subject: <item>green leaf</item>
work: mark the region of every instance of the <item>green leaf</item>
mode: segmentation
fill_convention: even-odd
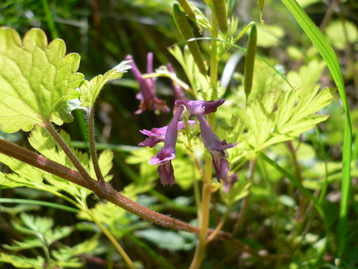
[[[270,47],[277,46],[281,41],[285,34],[285,32],[283,28],[277,25],[271,25],[263,24],[265,25],[257,24],[257,46],[260,47],[266,47],[264,48]]]
[[[73,231],[72,227],[67,226],[51,229],[54,223],[52,219],[43,217],[37,217],[26,214],[21,214],[20,217],[22,224],[14,222],[12,223],[14,227],[19,233],[35,237],[35,239],[25,239],[25,242],[14,241],[13,245],[9,246],[5,244],[5,248],[13,251],[17,251],[25,249],[29,249],[43,246],[47,247],[54,242],[59,240],[69,235]]]
[[[82,93],[80,97],[81,105],[84,107],[93,107],[94,104],[100,92],[106,83],[112,80],[117,79],[122,77],[123,73],[127,71],[130,67],[130,66],[126,64],[130,62],[128,61],[123,61],[112,69],[107,72],[103,75],[99,75],[93,78],[89,81],[85,80],[83,84],[81,85],[80,89]]]
[[[125,235],[128,228],[135,227],[130,221],[130,220],[126,215],[126,211],[123,209],[111,203],[107,202],[100,202],[95,205],[95,207],[87,210],[91,212],[91,214],[95,216],[97,220],[107,227],[113,236],[120,238]],[[92,217],[88,213],[84,211],[80,211],[78,215],[77,215],[79,219],[86,220],[93,222]],[[117,228],[120,227],[120,229]]]
[[[14,267],[19,268],[28,268],[43,269],[45,260],[41,257],[37,257],[37,259],[34,259],[28,258],[12,255],[8,255],[4,253],[0,252],[0,262],[8,263],[13,265]]]
[[[176,58],[176,59],[181,65],[184,70],[186,75],[190,82],[191,88],[196,92],[194,97],[198,99],[209,100],[211,99],[212,89],[210,84],[209,77],[201,74],[187,46],[184,47],[184,51],[183,53],[177,45],[168,51]]]
[[[321,77],[323,71],[326,66],[326,64],[322,61],[312,60],[314,61],[311,61],[306,65],[301,66],[299,70],[297,72],[295,71],[289,71],[287,75],[287,78],[291,84],[297,86],[295,87],[299,87],[308,86],[306,85],[317,83]]]
[[[336,21],[331,21],[326,28],[325,31],[327,38],[335,48],[342,50],[345,50],[349,44],[354,44],[358,39],[358,29],[356,25],[350,21],[348,20],[338,20]],[[345,28],[345,30],[342,29]]]
[[[75,169],[74,165],[72,163],[62,149],[48,132],[43,128],[38,126],[33,129],[29,138],[29,142],[31,146],[42,154],[46,157],[70,168]],[[61,190],[65,191],[77,200],[81,196],[84,200],[89,194],[93,192],[89,190],[64,179],[48,174],[44,174],[46,181],[53,185],[56,190]],[[94,176],[93,168],[90,170],[90,160],[88,154],[75,149],[71,147],[72,151],[80,161],[83,166],[89,170],[92,176]],[[66,132],[62,130],[59,134],[66,143],[67,145],[71,145],[71,138]],[[47,184],[46,183],[46,188],[53,187]],[[101,165],[103,165],[104,161],[102,156]],[[104,167],[107,172],[108,170],[108,165]],[[111,164],[112,159],[106,160]],[[108,181],[111,178],[107,178]]]
[[[325,61],[337,86],[345,112],[344,125],[345,123],[344,131],[343,154],[342,165],[343,163],[342,174],[342,184],[341,188],[342,192],[340,208],[339,237],[339,257],[343,255],[346,245],[347,221],[351,183],[351,178],[350,174],[352,157],[352,128],[350,116],[350,111],[346,95],[345,86],[341,69],[337,56],[325,37],[316,26],[306,13],[296,1],[292,0],[281,0],[305,32],[312,42],[317,50]]]
[[[276,92],[271,92],[264,95],[262,100],[255,99],[246,109],[246,121],[249,129],[250,137],[248,142],[257,150],[261,149],[275,143],[291,140],[297,137],[302,133],[308,130],[323,120],[327,119],[327,115],[314,115],[314,113],[331,103],[335,89],[327,88],[322,90],[318,93],[319,85],[312,85],[300,89],[286,90],[276,102]],[[277,110],[274,109],[277,104]]]
[[[89,252],[93,250],[97,247],[98,243],[98,239],[94,238],[93,239],[84,241],[81,243],[72,247],[64,246],[63,246],[57,250],[55,250],[51,251],[51,253],[56,260],[60,261],[67,261],[74,257],[84,253]]]
[[[3,188],[26,187],[44,190],[48,187],[43,183],[43,178],[44,172],[32,166],[2,154],[0,154],[0,161],[8,166],[11,170],[16,171],[16,173],[8,174],[4,174],[0,172],[0,189]]]
[[[22,40],[16,31],[10,28],[2,27],[0,30],[0,86],[0,122],[1,128],[6,132],[14,132],[20,129],[27,131],[31,130],[34,125],[42,123],[49,120],[54,122],[59,125],[72,121],[72,117],[69,112],[68,108],[67,101],[76,98],[79,93],[75,89],[80,86],[83,80],[83,74],[76,73],[79,66],[80,55],[72,53],[65,56],[66,50],[65,44],[63,40],[57,39],[48,44],[45,33],[39,29],[31,29]]]
[[[41,233],[42,234],[50,230],[53,225],[53,220],[50,218],[41,217],[37,217],[26,214],[22,214],[21,213],[20,218],[24,225],[22,229],[20,231],[24,232],[24,228],[25,229],[29,231],[33,231],[37,233]],[[22,226],[17,226],[18,229]]]
[[[148,229],[144,230],[135,232],[135,235],[143,238],[158,245],[160,248],[174,251],[183,250],[189,250],[193,248],[195,244],[195,239],[193,240],[187,240],[187,238],[183,234],[173,231],[166,231],[158,229]]]
[[[251,181],[249,180],[240,180],[237,182],[231,187],[229,189],[225,194],[223,190],[224,185],[222,183],[220,195],[222,199],[227,205],[231,205],[237,201],[241,200],[249,194],[249,190],[251,186]]]
[[[106,149],[100,154],[98,160],[99,166],[106,182],[110,181],[111,180],[113,176],[112,175],[108,175],[113,165],[112,161],[114,156],[112,150],[110,149]],[[92,178],[96,178],[95,172],[94,170],[93,163],[91,160],[90,165],[89,174],[90,174]]]
[[[65,153],[62,149],[54,139],[43,127],[37,126],[32,131],[30,135],[28,140],[32,147],[46,157],[54,161],[71,168],[74,168],[74,166]],[[89,163],[89,158],[87,153],[82,153],[81,151],[71,148],[72,151],[85,167],[88,167]],[[65,131],[61,130],[59,134],[66,143],[67,145],[71,145],[71,139],[69,135]]]
[[[3,245],[4,248],[8,250],[16,252],[19,251],[29,249],[38,248],[43,246],[43,242],[37,238],[35,239],[27,239],[26,241],[22,242],[15,240],[13,241],[12,245]]]

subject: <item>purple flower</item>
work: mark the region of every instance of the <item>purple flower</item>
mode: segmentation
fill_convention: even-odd
[[[238,180],[238,175],[235,173],[232,174],[232,175],[227,178],[227,180],[225,180],[223,187],[223,192],[226,193],[229,191]]]
[[[175,100],[185,99],[185,96],[182,88],[179,84],[172,80],[172,84],[174,96],[174,100],[177,101]],[[175,74],[175,72],[171,64],[169,62],[167,65],[168,70],[173,74]]]
[[[165,138],[165,136],[168,126],[163,126],[165,127],[157,128],[152,128],[150,131],[145,129],[139,131],[143,134],[149,136],[143,142],[139,143],[139,146],[148,146],[152,148],[153,147],[158,143],[160,142],[164,142]],[[177,129],[180,130],[184,128],[185,127],[185,123],[183,121],[179,121],[177,125]],[[193,120],[189,120],[188,123],[191,125],[195,124],[197,122]]]
[[[229,169],[229,162],[226,160],[229,156],[227,152],[224,150],[235,147],[237,144],[228,143],[224,140],[222,141],[215,135],[210,126],[203,115],[197,114],[196,116],[200,123],[201,137],[205,146],[211,154],[213,158],[213,162],[216,174],[217,180],[220,181],[221,179],[224,180],[227,178]]]
[[[159,164],[158,171],[161,181],[164,186],[168,184],[173,185],[175,181],[174,174],[174,170],[172,165],[171,160],[175,158],[175,154],[176,152],[175,148],[177,140],[178,134],[178,123],[180,119],[181,115],[184,110],[184,106],[180,106],[175,113],[173,118],[166,130],[165,134],[164,143],[164,147],[148,162],[151,164]]]
[[[222,105],[225,101],[224,99],[220,99],[216,101],[210,101],[190,100],[185,99],[181,100],[177,100],[174,105],[184,105],[192,115],[203,115],[211,113],[216,111],[218,106]]]
[[[148,78],[144,79],[141,73],[137,67],[131,55],[127,55],[126,58],[127,61],[132,61],[128,64],[132,66],[131,70],[132,74],[139,84],[141,92],[137,95],[137,99],[141,100],[139,107],[139,109],[134,113],[139,114],[143,112],[147,109],[152,110],[159,110],[163,112],[168,112],[169,108],[167,107],[166,102],[159,99],[155,97],[155,78]],[[147,53],[147,73],[153,73],[153,53]]]

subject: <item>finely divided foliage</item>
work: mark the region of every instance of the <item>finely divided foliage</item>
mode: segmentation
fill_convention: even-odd
[[[276,143],[292,140],[329,116],[315,114],[331,102],[336,89],[326,88],[320,91],[318,85],[310,85],[297,89],[293,88],[286,91],[273,91],[265,93],[262,98],[248,98],[247,105],[241,109],[235,104],[225,118],[214,115],[218,107],[224,104],[225,99],[211,100],[210,98],[224,96],[225,90],[216,80],[212,82],[206,74],[204,63],[202,67],[205,70],[200,73],[193,57],[188,50],[183,53],[177,46],[170,51],[178,60],[186,72],[191,85],[194,100],[182,99],[176,100],[174,117],[168,127],[154,128],[150,131],[140,131],[149,137],[139,145],[158,148],[158,143],[165,142],[162,148],[148,163],[158,165],[159,176],[163,184],[174,184],[174,169],[171,162],[176,156],[179,129],[184,129],[183,136],[187,136],[179,146],[188,148],[188,152],[185,156],[200,173],[207,189],[202,195],[209,213],[210,196],[213,191],[212,178],[215,170],[218,181],[229,179],[222,194],[222,200],[230,207],[237,201],[248,195],[252,181],[239,179],[236,173],[238,169],[230,172],[229,161],[234,162],[241,158],[250,160],[248,156]],[[108,81],[120,78],[129,68],[128,62],[123,62],[104,74],[87,81],[81,73],[77,73],[80,61],[79,55],[72,53],[67,55],[64,41],[57,39],[48,44],[44,31],[37,29],[30,30],[22,40],[16,31],[6,27],[0,29],[0,127],[6,132],[14,132],[19,130],[32,131],[28,140],[31,146],[42,155],[58,164],[82,172],[59,141],[63,142],[90,177],[83,179],[101,189],[111,191],[112,197],[105,194],[99,197],[112,202],[120,196],[106,182],[110,181],[113,155],[110,150],[103,151],[98,158],[98,164],[94,160],[97,155],[91,151],[91,156],[71,147],[71,137],[63,131],[51,133],[51,122],[59,125],[72,120],[68,102],[75,99],[79,108],[86,109],[93,106],[102,88]],[[88,197],[93,191],[66,180],[40,170],[11,157],[0,154],[0,160],[16,173],[9,174],[0,173],[0,188],[26,187],[46,191],[63,198],[81,210],[80,218],[93,220],[98,226],[102,224],[95,219],[95,210],[89,210],[86,203]],[[35,237],[25,242],[16,242],[11,246],[4,247],[14,251],[36,247],[43,247],[46,253],[50,244],[70,234],[72,227],[53,228],[53,222],[49,219],[24,215],[20,218],[23,224],[13,224],[17,230]],[[51,253],[47,253],[46,262],[56,259],[56,265],[60,267],[83,266],[74,256],[97,246],[92,242],[85,243],[81,246],[70,248],[62,247]],[[20,267],[25,259],[17,261],[17,257],[1,254],[0,261],[8,262]],[[215,128],[215,124],[232,117],[232,129]],[[39,259],[28,261],[35,268],[41,268],[46,261]],[[200,239],[204,246],[211,240],[207,239],[208,222]],[[189,117],[198,121],[201,134],[189,127],[195,123]],[[204,146],[211,155],[213,167],[202,152]],[[142,217],[146,214],[151,217],[151,211],[138,212],[137,207],[132,210]],[[140,113],[147,109],[156,109],[153,105],[144,106],[142,101]],[[112,215],[108,216],[102,215],[102,219],[108,218],[106,225],[113,222]],[[96,164],[103,175],[102,183],[97,175]],[[153,84],[151,98],[156,101]],[[102,204],[99,209],[115,207]],[[195,228],[197,233],[203,231],[203,227]],[[49,242],[43,242],[42,232]],[[210,216],[203,211],[201,218]],[[222,31],[227,33],[226,21]],[[147,79],[140,76],[138,80],[142,82]],[[184,230],[191,226],[185,223],[185,229],[179,227]],[[177,12],[184,16],[178,6]],[[192,148],[199,148],[203,148],[197,152]],[[200,136],[203,143],[198,143]]]
[[[261,100],[256,99],[245,109],[245,119],[249,130],[247,140],[255,150],[259,150],[273,144],[294,139],[320,122],[325,120],[329,117],[326,115],[316,115],[314,114],[333,101],[333,94],[336,89],[326,88],[319,92],[319,85],[310,85],[306,87],[284,91],[277,99],[276,92],[272,92],[265,94]]]

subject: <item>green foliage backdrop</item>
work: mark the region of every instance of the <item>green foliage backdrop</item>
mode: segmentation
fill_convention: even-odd
[[[21,0],[0,2],[0,41],[0,138],[22,146],[19,154],[28,154],[26,148],[40,154],[30,155],[45,167],[50,159],[73,176],[68,178],[42,171],[3,150],[12,145],[1,142],[0,153],[0,268],[3,268],[114,268],[358,268],[358,251],[356,221],[357,213],[358,141],[357,136],[358,64],[358,7],[354,1],[325,2],[316,0],[248,1],[219,0],[195,1],[150,0],[92,1]],[[175,186],[163,186],[160,182],[156,166],[147,162],[161,150],[158,145],[152,148],[138,146],[145,138],[141,131],[168,125],[174,113],[158,113],[149,109],[140,114],[136,113],[142,86],[129,70],[132,63],[124,59],[131,54],[145,81],[155,81],[156,96],[176,111],[174,87],[180,85],[188,99],[204,101],[225,99],[225,103],[205,118],[225,150],[216,150],[205,141],[200,119],[194,112],[190,119],[200,121],[179,130],[175,156],[171,163],[175,170]],[[215,157],[230,164],[229,177],[223,182],[217,182]],[[154,52],[153,71],[147,58],[147,52]],[[188,106],[182,120],[189,122]]]

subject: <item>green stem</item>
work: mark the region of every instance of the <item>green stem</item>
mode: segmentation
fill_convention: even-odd
[[[90,181],[84,179],[82,175],[77,171],[55,162],[47,158],[2,139],[0,139],[0,153],[4,154],[57,176],[90,190],[100,199],[104,199],[150,222],[173,229],[199,234],[200,229],[194,226],[151,210],[135,202],[113,189],[107,184],[101,184],[90,177]],[[219,232],[218,237],[228,240],[232,239],[231,235],[223,232]],[[213,230],[208,230],[209,235]]]
[[[205,169],[205,177],[203,178],[202,201],[201,207],[200,222],[199,242],[197,244],[196,250],[190,268],[191,269],[199,268],[202,261],[207,243],[207,234],[209,223],[210,211],[211,189],[212,162],[210,157],[207,157],[205,164],[206,164]]]
[[[79,210],[71,207],[66,206],[59,204],[48,202],[36,200],[23,199],[7,198],[0,198],[0,204],[3,203],[13,203],[24,204],[33,205],[44,206],[53,208],[67,211],[68,212],[75,213],[75,214],[79,212]],[[63,195],[59,196],[63,198]],[[74,202],[73,200],[70,201]],[[58,194],[56,193],[55,193],[56,195]]]
[[[325,61],[336,84],[340,95],[345,112],[344,121],[345,125],[344,129],[343,152],[342,163],[341,198],[339,218],[339,247],[338,256],[342,257],[345,251],[347,238],[348,214],[349,204],[351,193],[351,174],[352,148],[352,126],[350,116],[350,111],[345,89],[343,77],[338,59],[332,47],[328,42],[323,33],[319,31],[316,26],[299,4],[294,0],[281,0],[295,18],[299,25],[303,29]]]
[[[75,155],[70,148],[58,133],[49,121],[45,121],[44,123],[44,127],[52,136],[65,153],[72,163],[83,177],[83,178],[89,182],[91,182],[92,178]]]
[[[102,231],[104,233],[114,246],[127,264],[131,269],[135,269],[135,267],[131,259],[130,258],[118,242],[113,236],[92,213],[91,211],[87,209],[83,209],[84,212],[88,214],[91,218]]]
[[[208,236],[207,240],[207,244],[208,244],[214,239],[215,239],[216,236],[219,231],[221,231],[222,228],[226,221],[230,211],[231,207],[231,206],[232,205],[228,206],[225,213],[221,219],[221,220],[217,226],[214,230],[212,234],[209,235],[211,236]]]

